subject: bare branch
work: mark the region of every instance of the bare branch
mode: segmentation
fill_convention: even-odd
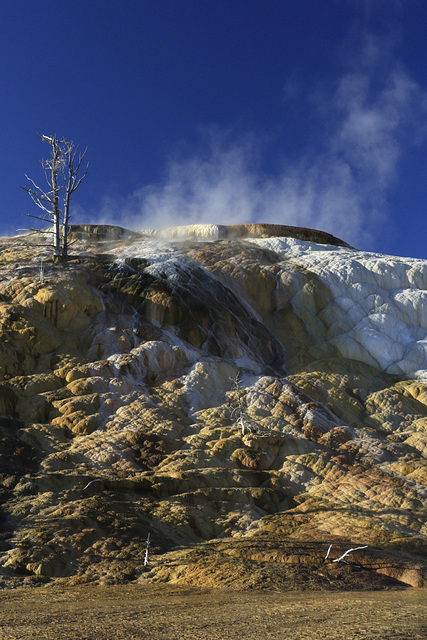
[[[33,219],[37,219],[43,222],[49,223],[51,224],[52,222],[50,218],[48,217],[37,216],[33,214],[30,214],[26,213],[25,216],[35,218]]]
[[[83,491],[85,490],[94,483],[98,482],[102,482],[102,479],[97,478],[93,480],[92,480],[88,483],[86,485],[83,489]]]
[[[88,163],[84,174],[73,187],[71,191],[72,194],[80,185],[83,180],[86,176],[88,172],[89,167],[89,163]]]
[[[41,196],[43,196],[47,201],[51,202],[52,200],[52,192],[47,193],[35,183],[35,181],[27,175],[25,173],[25,176],[29,182],[33,185],[34,189],[34,193],[40,192]],[[29,187],[24,187],[24,186],[20,188],[23,188],[24,190],[28,190],[31,188]]]
[[[51,169],[45,161],[42,161],[42,165],[46,181],[49,187],[53,187],[52,186],[48,172],[48,170],[49,168],[51,172]]]
[[[23,189],[29,194],[34,203],[48,214],[51,214],[51,209],[43,205],[42,202],[50,202],[50,200],[42,197],[29,188],[24,187],[20,187]]]
[[[338,558],[333,560],[332,562],[340,562],[349,554],[353,552],[358,550],[367,548],[369,546],[367,545],[363,545],[365,546],[360,546],[355,548],[351,548],[349,549],[343,554]]]
[[[41,139],[47,142],[52,143],[52,140],[53,138],[39,133],[38,135],[42,138]]]
[[[74,143],[63,140],[63,145],[65,148],[63,152],[67,159],[67,167],[63,166],[62,171],[65,179],[65,171],[67,168],[68,183],[69,193],[72,194],[79,186],[88,173],[89,163],[88,163],[84,174],[77,182],[77,175],[80,170],[82,162],[87,151],[87,146],[83,153],[79,155],[78,163],[75,166],[75,162],[78,149],[78,146],[74,147]]]

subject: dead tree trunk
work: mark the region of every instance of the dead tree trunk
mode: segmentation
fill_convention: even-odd
[[[51,224],[53,228],[53,256],[58,259],[64,259],[68,256],[69,238],[70,200],[71,196],[80,185],[82,180],[86,177],[89,165],[86,166],[86,170],[82,177],[78,178],[78,174],[87,149],[76,159],[78,147],[75,147],[74,143],[63,139],[59,141],[55,136],[47,136],[39,134],[42,140],[51,145],[51,157],[47,160],[42,160],[42,164],[49,190],[44,191],[32,179],[26,176],[32,186],[28,187],[22,187],[30,196],[35,204],[44,212],[38,216],[27,214],[31,217]],[[60,204],[60,193],[63,189],[63,208],[61,212]]]
[[[62,245],[63,243],[62,254],[63,258],[66,258],[68,254],[68,239],[70,211],[70,200],[71,196],[80,185],[82,181],[86,176],[90,165],[86,165],[85,173],[78,179],[78,175],[82,161],[87,151],[87,146],[82,154],[80,154],[76,162],[76,158],[78,147],[74,147],[74,143],[63,140],[63,152],[65,160],[63,167],[63,177],[65,185],[64,208],[62,226]]]
[[[47,161],[47,168],[50,162],[51,175],[51,179],[50,183],[52,187],[52,212],[53,222],[54,244],[54,257],[58,258],[61,257],[60,211],[59,204],[59,193],[60,189],[57,178],[61,162],[61,152],[55,135],[50,139],[52,147],[52,157],[51,161]]]

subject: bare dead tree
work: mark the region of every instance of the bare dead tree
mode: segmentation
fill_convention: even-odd
[[[336,563],[342,562],[347,563],[344,559],[346,556],[355,551],[368,548],[368,545],[362,545],[364,546],[359,546],[354,548],[350,548],[344,552],[341,556],[331,561],[331,562]],[[324,561],[326,562],[328,559],[332,548],[332,544],[330,544],[326,553]]]
[[[364,546],[354,547],[356,548],[351,548],[344,552],[339,558],[338,558],[331,561],[335,563],[342,562],[346,562],[344,559],[347,555],[355,551],[367,548],[369,546],[367,545],[362,545]]]
[[[146,542],[146,546],[144,560],[144,565],[145,567],[149,565],[149,549],[151,542],[151,535],[149,531],[147,537]]]
[[[31,186],[22,186],[42,212],[40,215],[26,214],[30,217],[52,224],[53,228],[53,254],[55,258],[67,258],[69,242],[68,238],[70,211],[70,198],[87,174],[89,165],[87,165],[84,174],[78,179],[78,174],[87,149],[77,157],[78,148],[70,141],[64,139],[58,140],[56,136],[48,136],[39,134],[41,139],[51,145],[51,157],[41,162],[48,188],[45,190],[38,186],[34,180],[26,175]],[[60,193],[61,189],[63,193],[63,208],[60,207]]]
[[[65,160],[62,166],[62,173],[64,182],[66,186],[64,198],[64,205],[62,227],[62,257],[66,259],[68,251],[68,240],[70,209],[70,200],[71,196],[76,190],[87,175],[89,164],[87,164],[84,174],[79,179],[78,176],[83,159],[87,152],[87,148],[77,157],[78,146],[74,146],[73,142],[63,140],[62,145],[63,155]]]
[[[30,196],[33,201],[42,211],[41,215],[26,214],[29,216],[45,222],[50,222],[53,226],[53,238],[54,256],[58,258],[61,254],[60,224],[59,193],[61,188],[58,184],[58,174],[60,170],[61,161],[61,151],[56,136],[50,137],[39,134],[42,140],[51,144],[51,157],[47,160],[42,160],[42,165],[49,190],[45,190],[38,186],[33,179],[26,175],[27,179],[32,185],[22,187]]]
[[[250,417],[248,411],[247,403],[244,390],[242,386],[239,375],[238,373],[235,377],[231,378],[233,385],[234,397],[232,403],[234,405],[231,410],[231,415],[234,420],[234,424],[240,428],[243,437],[246,433],[256,433],[259,431],[258,427]]]

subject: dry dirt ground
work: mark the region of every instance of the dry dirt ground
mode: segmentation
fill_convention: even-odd
[[[360,592],[233,592],[186,589],[163,585],[135,585],[105,586],[86,585],[75,587],[42,587],[35,589],[3,590],[0,594],[0,640],[69,640],[127,640],[138,639],[169,640],[189,638],[193,640],[260,640],[278,639],[289,640],[424,640],[427,636],[427,589],[418,589]]]

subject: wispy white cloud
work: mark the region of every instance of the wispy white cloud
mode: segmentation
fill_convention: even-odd
[[[344,77],[341,81],[335,97],[335,109],[341,116],[341,122],[332,141],[331,151],[341,155],[347,163],[365,184],[375,184],[379,192],[386,189],[395,175],[400,157],[404,150],[406,134],[411,135],[409,130],[414,123],[414,116],[419,117],[423,104],[423,98],[420,89],[408,76],[402,68],[397,67],[386,79],[382,88],[374,89],[368,76],[357,73]]]
[[[226,136],[210,131],[208,148],[203,153],[170,162],[163,182],[141,188],[122,200],[105,199],[100,215],[104,220],[140,228],[196,223],[228,224],[242,222],[269,222],[313,227],[330,232],[359,247],[370,248],[385,212],[388,191],[396,179],[400,160],[407,147],[414,143],[419,132],[425,133],[426,95],[390,53],[384,56],[384,49],[373,36],[367,36],[359,52],[358,63],[353,56],[350,68],[337,79],[334,89],[317,94],[312,107],[322,126],[322,143],[316,152],[304,152],[291,166],[284,160],[282,171],[265,176],[256,161],[257,147],[253,137],[233,142]]]

